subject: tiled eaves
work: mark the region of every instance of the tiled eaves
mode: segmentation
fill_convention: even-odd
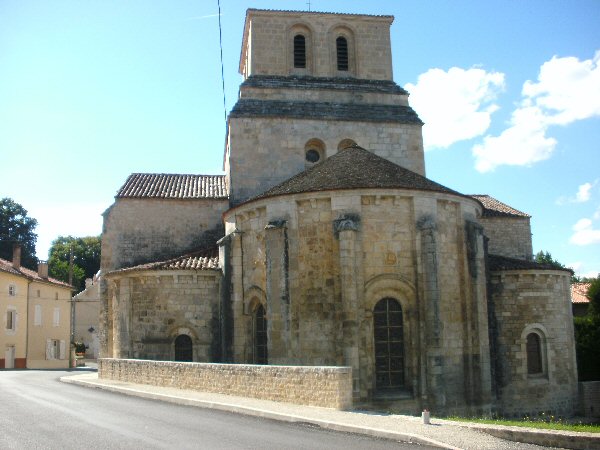
[[[531,216],[508,205],[488,195],[471,195],[469,196],[480,201],[484,207],[482,217],[514,217],[531,218]]]
[[[488,257],[488,266],[491,271],[527,270],[542,270],[563,271],[573,273],[572,269],[558,267],[551,264],[540,263],[533,261],[525,260],[490,254]]]
[[[144,271],[162,271],[185,270],[220,270],[219,263],[218,247],[203,249],[194,251],[181,256],[162,261],[152,262],[124,268],[109,272],[108,275]]]
[[[175,199],[200,199],[204,198],[213,199],[224,199],[228,198],[228,190],[226,184],[226,180],[224,175],[204,175],[182,174],[158,174],[134,173],[129,176],[122,187],[119,190],[114,198],[152,198]]]
[[[241,87],[264,88],[271,88],[327,90],[350,90],[354,92],[369,92],[408,95],[408,92],[399,86],[394,81],[386,80],[377,80],[331,77],[293,76],[265,75],[252,75],[243,82]]]
[[[314,120],[363,121],[413,124],[424,125],[414,110],[407,106],[395,105],[352,104],[340,103],[295,101],[282,101],[247,99],[240,99],[233,108],[229,118],[258,117],[289,118]]]

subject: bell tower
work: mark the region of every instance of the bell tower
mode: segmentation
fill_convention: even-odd
[[[245,79],[240,87],[238,101],[229,115],[224,164],[230,188],[231,204],[238,204],[295,175],[354,143],[421,175],[425,172],[421,129],[422,122],[408,104],[408,93],[393,82],[390,33],[393,16],[381,16],[283,11],[269,11],[248,9],[246,17],[239,70]]]

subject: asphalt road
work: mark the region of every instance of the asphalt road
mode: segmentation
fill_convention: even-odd
[[[323,430],[311,425],[292,424],[212,410],[160,402],[62,383],[57,379],[74,372],[64,371],[18,370],[10,371],[2,370],[0,374],[0,449],[168,449],[357,449],[428,449],[429,447]]]

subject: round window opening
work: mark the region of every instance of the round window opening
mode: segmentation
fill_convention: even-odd
[[[309,149],[306,153],[306,159],[308,162],[315,163],[319,161],[320,159],[320,154],[317,150],[311,149]]]

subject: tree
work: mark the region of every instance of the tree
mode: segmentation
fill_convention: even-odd
[[[0,200],[0,258],[8,260],[12,260],[13,252],[13,245],[17,243],[21,244],[21,264],[26,267],[35,270],[37,266],[36,249],[37,234],[34,231],[37,225],[37,220],[27,216],[27,210],[10,198],[4,198]]]
[[[592,280],[587,292],[587,296],[590,301],[590,305],[586,317],[575,317],[575,326],[576,348],[579,377],[580,381],[600,380],[600,275],[598,277]]]
[[[539,251],[535,256],[535,262],[543,264],[546,264],[554,266],[562,269],[566,268],[563,264],[556,260],[552,258],[552,256],[549,252]]]
[[[60,236],[53,241],[49,253],[49,274],[53,277],[66,282],[69,282],[69,273],[70,253],[72,248],[73,254],[73,285],[77,292],[82,291],[85,287],[85,278],[92,278],[96,274],[100,267],[100,257],[101,241],[100,236],[78,237],[66,236]]]

